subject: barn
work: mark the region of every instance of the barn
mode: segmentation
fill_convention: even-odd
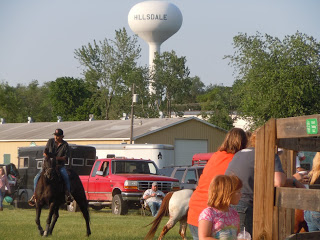
[[[70,144],[84,145],[103,144],[129,144],[132,132],[132,143],[137,144],[169,144],[174,146],[175,155],[175,159],[189,158],[191,164],[193,153],[216,151],[218,147],[222,142],[226,135],[227,131],[205,121],[195,117],[187,118],[156,118],[134,119],[131,133],[131,120],[105,120],[83,121],[49,122],[15,123],[8,123],[0,124],[0,157],[0,163],[6,164],[11,163],[18,164],[18,148],[29,146],[41,146],[45,145],[48,139],[53,137],[53,133],[55,129],[60,128],[64,131],[64,139]]]

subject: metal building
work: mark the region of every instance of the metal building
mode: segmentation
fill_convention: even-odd
[[[60,128],[64,131],[64,139],[70,144],[86,145],[99,144],[125,144],[130,142],[131,129],[130,120],[97,120],[93,121],[40,122],[26,123],[8,123],[0,124],[0,163],[18,163],[18,147],[39,146],[45,145],[48,139],[53,137],[53,133],[55,129]],[[163,118],[135,119],[133,126],[133,142],[136,144],[169,144],[174,146],[175,156],[175,162],[179,162],[179,159],[190,158],[190,165],[194,153],[205,152],[214,152],[222,142],[227,132],[223,129],[195,117],[188,118]]]

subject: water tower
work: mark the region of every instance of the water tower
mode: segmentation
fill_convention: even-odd
[[[160,53],[160,45],[178,31],[181,27],[183,18],[181,13],[177,6],[171,3],[164,1],[147,1],[136,4],[132,7],[128,15],[128,22],[131,29],[140,37],[146,41],[149,45],[149,67],[151,71],[153,64],[153,60],[156,52]],[[150,83],[149,88],[149,92],[153,93],[152,85]]]

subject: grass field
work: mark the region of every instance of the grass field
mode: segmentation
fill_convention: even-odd
[[[141,216],[139,210],[135,210],[129,211],[129,214],[124,216],[117,216],[112,214],[110,209],[104,209],[97,211],[90,209],[91,225],[91,230],[92,234],[88,239],[86,236],[86,231],[85,222],[80,212],[74,213],[63,210],[59,211],[60,216],[54,229],[52,236],[49,236],[48,239],[75,240],[87,239],[102,240],[109,239],[140,240],[144,238],[151,226],[145,226],[154,220],[152,216]],[[43,239],[39,234],[35,221],[35,209],[17,209],[10,205],[4,205],[4,211],[0,212],[0,240],[14,240]],[[178,235],[179,228],[179,222],[173,229],[169,231],[165,237],[165,239],[171,240],[176,239],[178,240],[182,238]],[[45,226],[46,219],[48,215],[48,210],[43,210],[41,216],[41,222],[43,229]],[[160,233],[162,228],[168,220],[168,217],[164,217],[154,238],[156,240]],[[187,232],[188,239],[192,240],[189,228]]]

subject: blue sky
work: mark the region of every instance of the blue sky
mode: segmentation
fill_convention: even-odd
[[[74,57],[74,50],[95,40],[113,39],[115,35],[115,30],[125,27],[130,35],[134,34],[129,27],[127,17],[130,10],[133,6],[141,1],[131,0],[7,0],[1,0],[0,5],[0,81],[4,81],[15,87],[18,83],[26,85],[33,80],[38,80],[40,84],[54,80],[59,77],[81,77],[82,70],[79,63]],[[175,50],[178,56],[185,56],[192,76],[198,76],[206,84],[222,84],[229,87],[234,83],[233,70],[223,57],[234,52],[232,45],[233,37],[240,32],[254,35],[257,31],[263,34],[265,33],[281,39],[286,35],[292,35],[298,31],[314,37],[320,42],[319,14],[320,0],[271,0],[267,1],[251,0],[231,0],[227,1],[209,0],[171,0],[181,11],[183,15],[183,22],[179,31],[161,45],[161,52]],[[148,64],[148,45],[140,38],[139,43],[142,48],[142,55],[139,64],[144,65]]]

